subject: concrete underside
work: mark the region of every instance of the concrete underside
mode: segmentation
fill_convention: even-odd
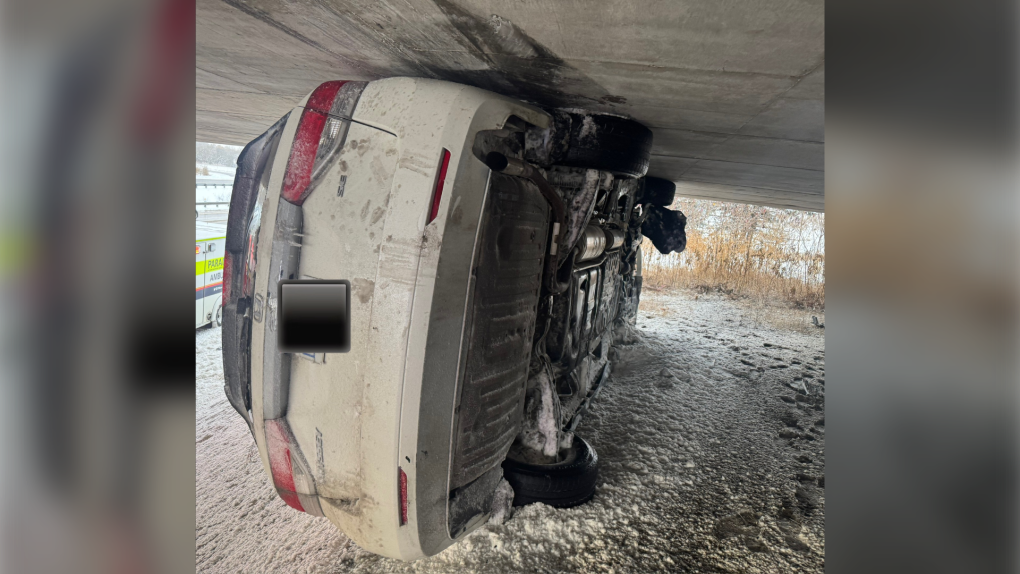
[[[329,79],[369,80],[393,76],[431,77],[473,85],[548,107],[580,108],[629,116],[652,128],[655,136],[650,174],[676,181],[679,195],[816,211],[824,211],[824,17],[822,0],[598,0],[594,1],[476,0],[199,0],[197,10],[197,140],[243,145],[266,129],[318,84]]]

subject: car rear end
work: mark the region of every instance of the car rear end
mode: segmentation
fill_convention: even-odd
[[[404,560],[435,554],[480,525],[500,475],[499,467],[518,429],[549,230],[548,209],[537,189],[522,180],[492,173],[472,152],[479,132],[504,128],[510,118],[544,127],[550,119],[542,112],[483,90],[437,81],[400,78],[369,82],[325,83],[242,153],[232,199],[225,260],[224,357],[227,397],[250,426],[268,474],[284,502],[299,510],[327,517],[364,549]],[[281,353],[277,347],[278,281],[296,279],[350,281],[350,351],[346,353]]]

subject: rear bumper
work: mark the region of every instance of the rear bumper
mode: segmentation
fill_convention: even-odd
[[[239,156],[228,216],[227,235],[225,242],[225,256],[232,263],[224,268],[224,286],[229,288],[231,292],[222,292],[222,346],[225,386],[225,393],[230,403],[254,432],[251,412],[250,363],[252,299],[239,296],[242,283],[243,261],[247,244],[250,219],[259,201],[259,187],[271,174],[266,171],[272,167],[288,114],[245,147]]]

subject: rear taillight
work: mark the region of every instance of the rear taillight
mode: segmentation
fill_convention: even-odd
[[[296,205],[301,205],[311,190],[310,183],[321,132],[326,122],[326,116],[306,109],[302,115],[294,141],[289,160],[282,193],[284,199]]]
[[[407,524],[408,520],[408,500],[407,477],[403,469],[398,466],[400,514],[400,526]]]
[[[346,81],[330,81],[322,84],[315,89],[310,96],[305,106],[305,110],[310,110],[324,114],[329,113],[337,94]]]
[[[265,421],[265,430],[267,450],[273,482],[278,493],[288,505],[302,512],[305,510],[301,503],[296,492],[293,470],[290,435],[289,429],[284,421],[274,419]]]
[[[296,205],[301,205],[312,191],[340,149],[345,139],[349,122],[348,115],[353,111],[353,105],[363,88],[363,83],[350,83],[356,94],[344,94],[341,90],[347,81],[332,81],[320,85],[310,96],[301,116],[292,147],[284,180],[282,198]]]
[[[224,255],[222,274],[222,305],[225,306],[231,302],[230,294],[230,290],[232,279],[233,256],[228,250]]]
[[[437,217],[444,188],[451,154],[448,150],[443,149],[436,181],[433,193],[433,197],[427,224],[432,222]]]
[[[273,483],[279,495],[286,504],[297,510],[316,516],[323,516],[321,505],[317,495],[315,480],[305,459],[285,418],[265,420],[264,425],[267,451]]]

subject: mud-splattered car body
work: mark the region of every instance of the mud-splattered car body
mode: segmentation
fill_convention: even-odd
[[[294,508],[328,518],[364,549],[405,560],[437,553],[484,522],[501,476],[500,466],[511,448],[550,453],[570,435],[579,417],[608,375],[608,352],[620,310],[634,312],[639,291],[640,179],[617,177],[603,170],[549,165],[534,176],[555,193],[520,175],[491,168],[485,158],[504,158],[511,167],[556,151],[527,143],[546,140],[558,118],[542,110],[476,88],[430,80],[396,78],[371,82],[328,82],[241,153],[228,224],[224,319],[224,361],[228,399],[250,426],[268,475],[283,499]],[[351,284],[349,353],[282,353],[277,347],[277,284],[294,279],[344,279]],[[548,433],[550,408],[556,429]]]

